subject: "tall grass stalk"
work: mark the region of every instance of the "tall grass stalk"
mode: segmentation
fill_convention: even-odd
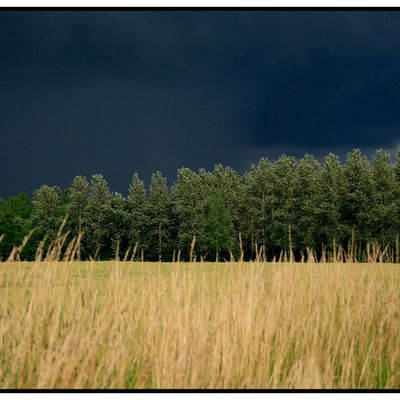
[[[0,264],[0,388],[332,388],[400,388],[400,271],[398,265],[377,263],[362,264],[338,262],[334,263],[257,262],[203,263],[156,263],[113,261],[103,262],[75,262],[79,240],[68,246],[65,235],[58,240],[58,245],[68,249],[69,257],[52,245],[45,256],[32,263],[9,261]]]

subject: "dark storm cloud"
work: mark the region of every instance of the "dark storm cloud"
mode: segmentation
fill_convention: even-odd
[[[400,14],[380,12],[128,12],[1,12],[0,16],[0,108],[2,156],[0,171],[1,195],[5,196],[18,191],[29,191],[43,183],[57,184],[65,187],[76,174],[104,173],[113,189],[125,192],[133,170],[148,178],[151,172],[159,168],[172,179],[177,168],[182,166],[210,168],[214,163],[222,162],[242,171],[261,156],[277,157],[283,151],[300,157],[305,151],[319,155],[332,150],[342,154],[355,146],[368,151],[378,146],[395,151],[400,140],[400,52]]]

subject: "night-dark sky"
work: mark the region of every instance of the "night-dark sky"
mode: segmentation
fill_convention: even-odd
[[[234,11],[168,11],[12,12],[1,10],[0,15],[0,198],[22,191],[30,193],[43,183],[67,187],[75,175],[103,174],[113,190],[126,193],[133,172],[137,171],[147,182],[151,173],[158,169],[164,172],[172,183],[177,167],[210,168],[216,163],[228,165],[242,172],[262,156],[275,158],[282,153],[299,156],[309,152],[319,156],[332,150],[342,156],[356,146],[367,152],[380,146],[394,153],[400,141],[400,12]]]

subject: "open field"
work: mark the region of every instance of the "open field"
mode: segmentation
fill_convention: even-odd
[[[127,263],[111,261],[86,263],[56,262],[16,263],[0,263],[0,388],[400,388],[400,266],[391,264],[283,264],[275,263],[189,264]]]

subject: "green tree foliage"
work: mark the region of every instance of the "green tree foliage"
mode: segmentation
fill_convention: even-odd
[[[231,168],[217,164],[211,174],[211,186],[213,190],[211,195],[215,197],[215,192],[219,193],[222,197],[223,203],[227,210],[229,232],[232,239],[231,249],[235,242],[234,250],[237,254],[237,242],[232,238],[237,238],[240,231],[242,216],[240,213],[241,207],[241,199],[243,198],[244,180],[238,173]]]
[[[267,158],[262,158],[257,165],[252,165],[249,172],[244,176],[244,189],[242,199],[242,204],[245,203],[245,208],[241,213],[241,224],[240,233],[245,234],[243,240],[250,245],[251,255],[253,259],[259,245],[267,247],[270,243],[270,229],[272,222],[273,199],[272,196],[272,176],[273,172],[271,163]]]
[[[293,241],[296,243],[298,249],[304,250],[308,248],[317,250],[319,245],[318,230],[318,216],[319,218],[322,195],[319,185],[320,181],[321,168],[317,160],[312,155],[306,155],[300,162],[298,168],[298,175],[295,188],[296,213],[296,217],[292,224],[291,232]]]
[[[372,159],[373,209],[371,213],[371,236],[383,245],[395,240],[397,231],[396,211],[396,183],[395,172],[391,164],[390,155],[385,151],[381,149],[375,152]]]
[[[178,170],[176,180],[171,190],[171,198],[174,212],[178,220],[178,249],[183,251],[182,259],[187,259],[190,252],[190,248],[193,238],[196,237],[197,241],[201,243],[204,236],[204,232],[205,226],[204,219],[206,203],[206,192],[208,188],[202,187],[200,176],[188,168],[182,168]]]
[[[90,186],[86,178],[82,176],[75,177],[67,191],[68,201],[66,207],[66,211],[68,219],[68,226],[73,237],[77,237],[79,233],[85,234],[88,220],[88,204],[89,200]],[[87,256],[86,250],[82,245],[79,251],[78,258]]]
[[[215,256],[215,260],[218,261],[221,254],[231,249],[232,243],[229,226],[230,217],[228,209],[225,205],[223,197],[219,192],[215,192],[209,199],[206,211],[206,220],[205,241],[211,254]]]
[[[149,195],[147,211],[148,220],[147,243],[147,247],[146,249],[152,259],[156,257],[161,262],[163,253],[167,250],[168,246],[169,232],[168,228],[169,220],[169,216],[171,205],[169,197],[169,192],[166,179],[160,171],[158,171],[152,175],[149,191]]]
[[[133,176],[129,189],[127,201],[127,215],[129,228],[128,239],[131,246],[137,245],[137,254],[140,254],[146,237],[146,226],[148,225],[146,212],[147,208],[147,198],[145,185],[136,172]]]
[[[117,258],[123,257],[125,250],[129,244],[130,230],[130,224],[128,211],[126,206],[126,202],[122,194],[116,192],[112,193],[109,212],[107,214],[107,225],[109,229],[108,238],[110,242],[110,249],[111,253],[109,257],[115,256]]]
[[[202,256],[210,259],[238,256],[240,243],[245,259],[278,257],[291,249],[297,260],[310,247],[320,255],[324,249],[343,248],[350,249],[358,259],[377,242],[400,260],[400,153],[392,165],[390,155],[383,150],[377,150],[370,160],[357,149],[353,149],[342,164],[337,156],[328,153],[321,165],[312,155],[306,155],[300,160],[284,155],[274,162],[263,158],[242,176],[228,166],[216,165],[210,172],[202,169],[196,172],[186,168],[179,169],[170,191],[166,179],[160,171],[153,174],[148,190],[137,174],[133,175],[127,197],[111,191],[105,179],[100,175],[94,175],[89,184],[85,177],[76,176],[64,196],[59,187],[44,185],[34,192],[32,200],[24,193],[0,201],[0,257],[6,259],[13,247],[19,245],[32,228],[35,232],[21,256],[34,259],[37,243],[45,237],[50,241],[56,237],[63,219],[68,216],[67,228],[75,237],[80,231],[84,232],[80,256],[83,260],[96,256],[103,259],[123,256],[136,245],[135,259],[156,260],[170,260],[179,253],[181,260],[188,260],[192,249],[198,260]]]
[[[290,237],[289,232],[295,230],[296,216],[296,194],[295,189],[298,185],[298,171],[295,158],[283,155],[272,165],[271,188],[271,215],[270,238],[271,243],[275,250],[282,250],[289,251],[290,243]],[[299,235],[295,232],[296,238]]]
[[[332,249],[341,243],[343,239],[343,228],[341,218],[341,213],[344,189],[344,175],[343,168],[338,157],[330,152],[325,158],[320,177],[319,188],[319,198],[320,202],[317,206],[317,237],[320,243]]]
[[[110,257],[112,252],[110,248],[106,245],[110,242],[110,227],[108,223],[111,210],[112,195],[106,181],[102,175],[97,174],[92,176],[87,208],[87,233],[84,237],[84,245],[92,257]]]
[[[28,195],[24,193],[21,193],[10,197],[7,201],[0,199],[0,234],[3,238],[0,243],[0,259],[6,259],[12,250],[13,247],[20,244],[25,236],[28,235],[31,229],[31,223],[32,205]],[[27,245],[21,258],[31,258],[35,255],[36,251],[37,242],[32,239]]]
[[[65,216],[65,208],[63,202],[61,189],[56,186],[43,185],[33,193],[33,202],[32,225],[35,229],[37,234],[42,237],[46,236],[49,242],[55,239]]]
[[[352,240],[353,234],[359,244],[372,239],[373,225],[372,213],[373,209],[373,172],[370,164],[367,158],[363,155],[359,149],[355,149],[348,154],[344,167],[344,187],[342,209],[342,216],[345,228],[344,237],[345,241]]]
[[[396,156],[394,168],[394,177],[395,181],[394,194],[394,202],[393,200],[394,205],[393,206],[395,210],[395,215],[394,219],[395,223],[400,220],[400,151],[399,151]],[[395,231],[399,231],[398,227]]]
[[[76,235],[85,228],[86,224],[87,216],[88,203],[90,190],[90,186],[86,178],[82,176],[76,176],[72,182],[70,187],[67,191],[68,198],[69,200],[66,209],[67,212],[69,225],[73,234]]]

